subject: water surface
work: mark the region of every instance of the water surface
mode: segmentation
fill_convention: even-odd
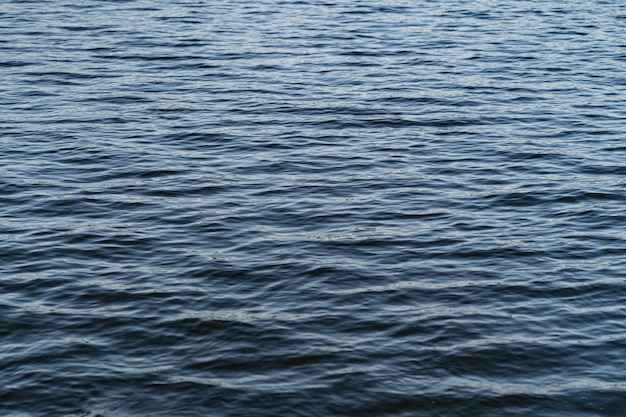
[[[111,0],[4,1],[0,6],[0,392],[0,413],[11,417],[264,416],[623,416],[626,412],[626,313],[625,161],[626,5],[613,0],[571,1],[284,0],[239,1]]]

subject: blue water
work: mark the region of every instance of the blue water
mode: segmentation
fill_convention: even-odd
[[[476,0],[330,0],[190,1],[168,0],[2,0],[0,12],[0,415],[13,417],[360,416],[400,417],[626,416],[626,134],[626,5],[616,0]]]

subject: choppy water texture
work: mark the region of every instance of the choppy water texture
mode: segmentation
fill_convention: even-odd
[[[626,416],[626,234],[626,90],[626,6],[620,1],[263,0],[259,1],[99,0],[1,1],[0,12],[0,414],[11,416],[131,417],[144,416]]]

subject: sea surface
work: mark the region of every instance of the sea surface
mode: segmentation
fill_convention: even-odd
[[[2,0],[0,7],[0,415],[12,417],[362,417],[557,417],[626,416],[626,4],[621,0],[192,0]]]

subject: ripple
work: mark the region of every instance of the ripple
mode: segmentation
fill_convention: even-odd
[[[604,1],[542,2],[375,2],[261,1],[256,3],[141,0],[58,2],[10,0],[2,6],[0,82],[0,304],[2,341],[0,411],[9,416],[105,417],[230,415],[429,416],[623,415],[624,385],[619,365],[624,347],[623,174],[623,45],[615,41],[624,30],[624,6]]]

